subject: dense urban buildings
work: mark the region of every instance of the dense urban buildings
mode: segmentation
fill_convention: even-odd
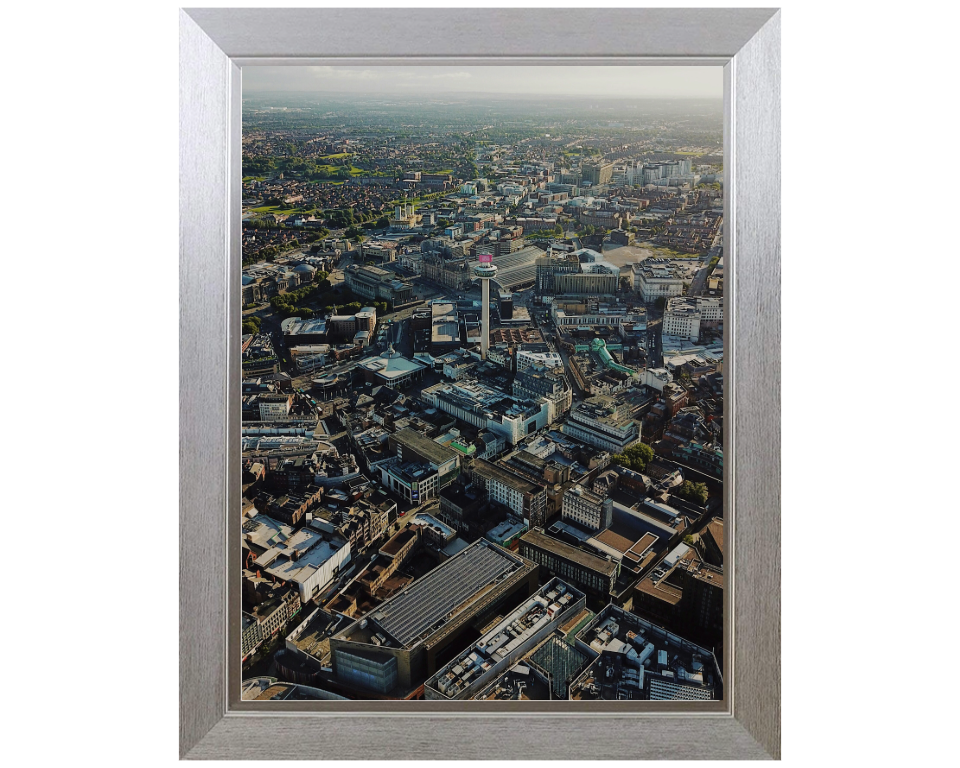
[[[700,701],[722,699],[724,646],[724,357],[722,111],[720,101],[610,101],[477,97],[451,102],[417,95],[387,100],[351,94],[244,96],[241,363],[240,655],[245,700]]]

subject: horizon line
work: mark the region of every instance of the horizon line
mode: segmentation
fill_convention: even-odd
[[[545,99],[594,99],[624,101],[656,100],[673,101],[705,100],[714,101],[723,101],[724,96],[618,96],[579,94],[573,95],[525,93],[516,92],[507,94],[492,92],[473,91],[461,94],[450,93],[419,97],[416,98],[440,98],[449,97],[462,98],[495,96],[500,98],[523,97],[533,97]],[[387,92],[382,93],[339,91],[288,90],[262,90],[256,88],[242,91],[241,97],[257,94],[271,94],[275,95],[292,94],[304,94],[330,96],[334,95],[355,98],[378,98],[387,97],[399,100],[406,100],[400,95]]]

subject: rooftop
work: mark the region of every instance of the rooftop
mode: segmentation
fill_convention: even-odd
[[[427,685],[452,699],[478,681],[486,673],[523,651],[523,646],[531,647],[537,635],[544,630],[570,606],[582,600],[583,594],[558,579],[554,579],[500,621],[473,645],[451,661],[427,681]]]
[[[614,605],[609,605],[576,636],[578,641],[600,655],[571,686],[570,698],[577,700],[707,700],[720,698],[722,693],[722,678],[713,653]]]
[[[266,549],[276,546],[282,545],[293,532],[293,528],[283,524],[263,514],[256,514],[255,516],[243,522],[243,538],[246,543]]]
[[[482,701],[516,701],[551,700],[550,686],[546,678],[528,665],[523,663],[518,663],[498,677],[473,698]]]
[[[325,334],[327,321],[322,318],[315,318],[304,320],[298,317],[291,317],[281,321],[281,330],[284,335],[319,334]]]
[[[611,560],[590,554],[551,537],[537,530],[530,530],[520,539],[531,545],[550,551],[559,556],[585,567],[612,577],[617,569],[617,564]]]
[[[383,355],[368,358],[358,363],[362,367],[375,373],[383,378],[390,380],[401,377],[425,368],[421,363],[397,355],[389,356],[387,352]]]
[[[459,328],[455,306],[452,302],[431,304],[431,341],[435,343],[451,343],[459,340]]]
[[[457,452],[453,449],[431,440],[415,430],[408,427],[400,430],[392,435],[392,439],[402,447],[413,452],[437,465],[440,465],[458,456]]]
[[[295,645],[298,650],[321,661],[330,655],[329,638],[343,622],[343,618],[327,612],[318,607],[306,620],[287,637],[287,641]]]
[[[550,675],[553,698],[567,699],[569,683],[579,674],[590,661],[590,657],[574,646],[566,642],[555,635],[551,635],[530,655],[529,659]]]
[[[719,549],[723,552],[724,538],[724,534],[723,519],[712,519],[707,525],[705,530],[713,539]]]
[[[379,628],[394,641],[404,647],[414,647],[429,633],[439,629],[496,584],[529,566],[524,560],[484,540],[480,540],[443,563],[378,607],[369,617],[376,624],[369,634],[374,635]]]
[[[335,555],[347,542],[338,536],[323,533],[308,527],[298,530],[282,543],[278,543],[261,554],[255,562],[258,567],[280,579],[294,581],[304,581],[324,563]]]
[[[543,489],[540,485],[528,481],[519,475],[509,471],[497,465],[482,459],[476,459],[472,467],[472,472],[488,480],[495,480],[520,493],[537,493]]]
[[[506,540],[525,530],[527,526],[523,521],[508,517],[508,518],[486,532],[486,537],[495,543],[498,543]]]
[[[407,525],[391,538],[380,548],[379,552],[388,557],[393,558],[409,541],[417,536],[417,530]]]
[[[635,586],[639,591],[655,596],[660,600],[674,605],[681,600],[683,593],[683,580],[679,577],[682,572],[692,578],[711,583],[720,589],[724,588],[724,573],[722,568],[708,564],[702,560],[696,550],[684,544],[678,544]]]
[[[423,512],[419,512],[410,518],[411,524],[417,524],[429,529],[447,541],[455,537],[456,531],[433,516]]]

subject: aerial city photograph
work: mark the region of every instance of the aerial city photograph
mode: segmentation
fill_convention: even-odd
[[[243,67],[242,119],[242,327],[241,696],[244,701],[699,701],[724,699],[724,290],[723,79],[720,67],[564,66]]]

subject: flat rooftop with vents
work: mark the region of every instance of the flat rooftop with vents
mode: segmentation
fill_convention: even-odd
[[[609,605],[578,633],[576,638],[577,646],[599,655],[571,685],[569,699],[576,700],[722,700],[722,677],[714,653],[614,605]]]
[[[495,679],[485,688],[473,698],[479,701],[535,701],[551,699],[550,682],[541,672],[524,663],[519,663]]]
[[[502,673],[570,617],[576,615],[583,608],[585,600],[584,594],[567,583],[555,578],[499,622],[473,645],[468,648],[427,681],[425,688],[425,698],[442,700],[463,699],[472,696],[496,676]]]

